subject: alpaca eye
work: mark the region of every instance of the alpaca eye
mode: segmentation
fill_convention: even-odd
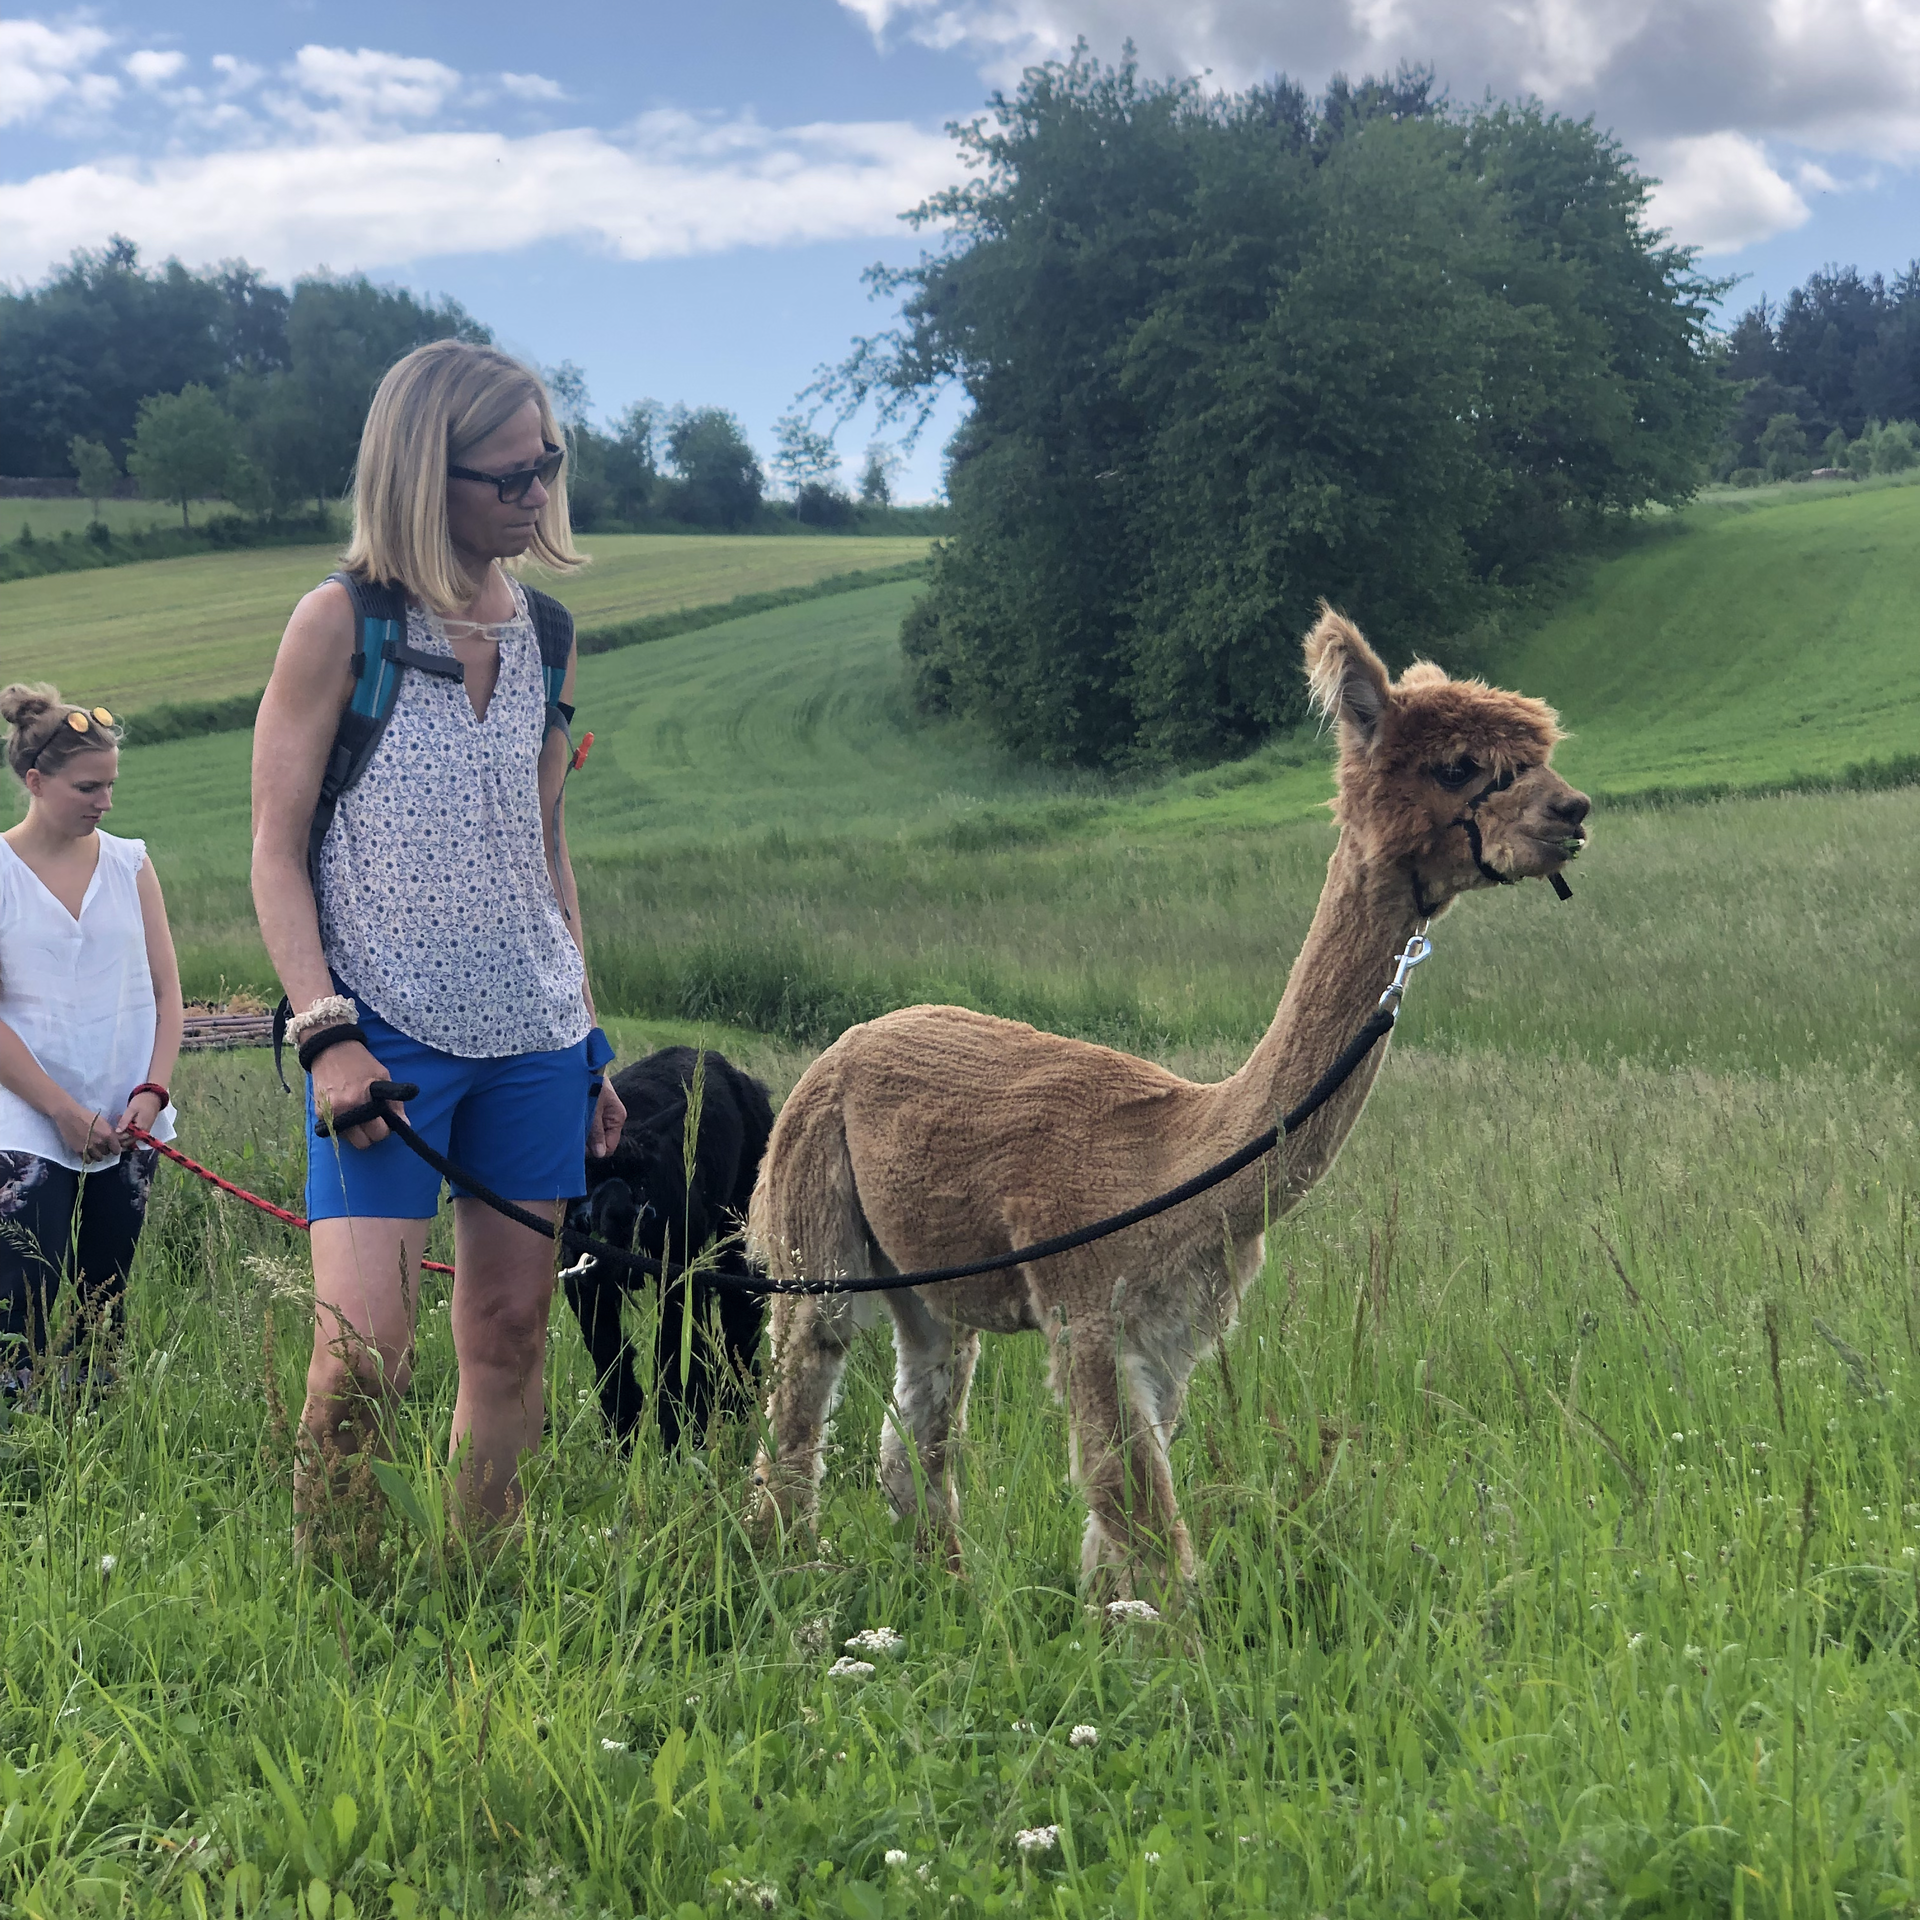
[[[1447,790],[1456,791],[1464,787],[1480,770],[1477,763],[1470,757],[1432,769],[1432,777]]]

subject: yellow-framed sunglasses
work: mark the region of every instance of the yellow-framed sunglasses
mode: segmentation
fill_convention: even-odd
[[[103,727],[110,727],[115,724],[113,713],[102,706],[96,706],[89,710],[76,709],[69,712],[65,723],[76,733],[86,733],[91,723],[97,723]]]

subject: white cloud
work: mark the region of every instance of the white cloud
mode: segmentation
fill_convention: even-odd
[[[1915,0],[1488,0],[1085,0],[839,0],[874,32],[970,49],[996,81],[1014,79],[1025,62],[1064,55],[1081,34],[1107,60],[1131,37],[1147,74],[1211,72],[1216,84],[1237,85],[1279,69],[1312,86],[1337,71],[1388,72],[1403,60],[1431,62],[1455,98],[1533,93],[1558,110],[1597,116],[1634,143],[1738,130],[1753,137],[1790,139],[1818,149],[1920,156],[1920,4]]]
[[[1811,212],[1800,191],[1773,167],[1760,143],[1742,134],[1724,131],[1670,142],[1646,154],[1647,163],[1662,180],[1651,195],[1650,218],[1709,255],[1724,254],[1804,224]]]
[[[565,97],[565,90],[557,81],[535,73],[502,72],[498,77],[498,84],[502,90],[517,98],[532,102],[546,102],[559,101]]]
[[[224,53],[213,55],[210,66],[220,76],[224,88],[233,91],[246,90],[257,84],[263,76],[262,69],[240,57]]]
[[[111,231],[128,233],[150,257],[176,254],[194,264],[240,254],[281,277],[325,261],[340,269],[393,267],[452,252],[507,252],[552,237],[572,238],[633,260],[888,233],[900,212],[954,176],[947,139],[898,121],[768,129],[749,119],[703,120],[672,113],[648,115],[622,140],[585,128],[514,139],[492,132],[431,131],[378,139],[345,134],[188,156],[101,161],[0,185],[0,277],[38,277],[51,262]]]
[[[145,88],[158,88],[179,75],[187,65],[187,55],[177,50],[140,49],[129,55],[123,64],[126,72],[138,84]]]
[[[426,118],[436,115],[461,85],[458,71],[430,58],[402,56],[364,48],[353,51],[310,44],[297,51],[290,76],[303,93],[331,103],[347,119],[362,123],[401,118]]]
[[[32,120],[64,104],[101,98],[100,80],[117,91],[109,76],[89,75],[86,70],[110,42],[107,33],[87,25],[57,28],[27,19],[0,19],[0,126]]]

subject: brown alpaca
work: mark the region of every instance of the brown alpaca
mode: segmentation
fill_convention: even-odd
[[[1205,1086],[1128,1055],[951,1006],[916,1006],[848,1030],[803,1075],[777,1120],[749,1210],[749,1242],[775,1278],[827,1279],[886,1274],[984,1259],[1120,1210],[1176,1185],[1260,1134],[1315,1082],[1374,1008],[1411,933],[1465,890],[1556,873],[1583,844],[1589,803],[1548,766],[1560,729],[1545,704],[1416,664],[1395,683],[1355,627],[1327,608],[1304,644],[1312,701],[1339,728],[1338,839],[1317,913],[1268,1032],[1239,1073]],[[1177,1508],[1166,1452],[1193,1369],[1229,1326],[1263,1259],[1264,1228],[1324,1175],[1358,1117],[1386,1049],[1380,1046],[1323,1109],[1270,1155],[1206,1195],[1102,1242],[999,1274],[879,1295],[893,1320],[898,1368],[879,1467],[896,1515],[935,1513],[954,1553],[959,1515],[953,1462],[982,1331],[1041,1331],[1052,1345],[1051,1383],[1068,1407],[1074,1476],[1089,1505],[1081,1574],[1125,1594],[1143,1573],[1157,1586],[1193,1571],[1193,1553]],[[759,1531],[812,1515],[823,1470],[823,1440],[855,1327],[856,1299],[785,1296],[773,1308],[769,1443],[756,1464]]]

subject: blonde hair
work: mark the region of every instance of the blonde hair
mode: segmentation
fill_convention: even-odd
[[[34,769],[50,776],[79,753],[115,749],[121,742],[121,728],[114,721],[101,722],[91,709],[75,707],[63,701],[53,685],[15,683],[0,691],[0,718],[7,722],[6,761],[13,774],[24,784],[26,774]],[[80,727],[72,723],[76,715],[85,723]]]
[[[435,612],[450,613],[471,599],[472,585],[457,563],[447,523],[447,467],[505,424],[531,400],[538,407],[542,435],[550,445],[564,444],[544,383],[532,369],[494,348],[445,338],[412,351],[389,370],[373,398],[361,439],[352,490],[353,534],[342,564],[359,577],[401,585]],[[572,545],[564,470],[548,490],[525,560],[566,571],[585,562]]]

